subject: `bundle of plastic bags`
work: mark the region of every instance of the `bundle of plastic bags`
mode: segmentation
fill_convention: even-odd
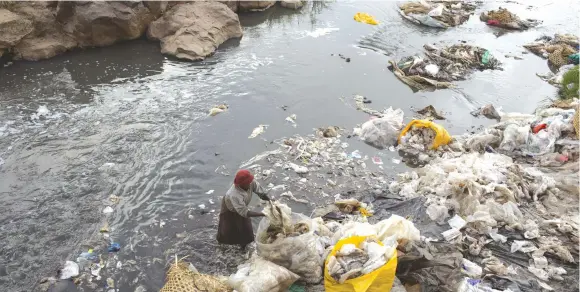
[[[258,255],[299,275],[301,279],[309,283],[318,283],[322,278],[322,268],[320,265],[325,248],[329,243],[329,239],[325,243],[316,231],[320,229],[313,219],[297,213],[285,214],[279,218],[289,219],[289,223],[283,223],[284,228],[278,227],[281,221],[277,221],[276,217],[273,212],[269,211],[272,207],[268,205],[263,212],[267,215],[259,224],[257,231],[257,251]],[[278,203],[273,203],[274,208],[278,207],[283,212],[289,212],[290,209],[286,206]]]
[[[238,266],[238,270],[235,274],[231,275],[227,282],[229,286],[240,292],[286,292],[293,283],[300,277],[285,268],[256,256],[251,258],[249,262]]]
[[[325,263],[324,278],[326,292],[350,292],[379,291],[390,291],[395,277],[397,262],[396,250],[397,242],[392,240],[388,244],[384,244],[373,236],[369,237],[365,236],[355,236],[343,239],[337,243],[330,253]]]
[[[384,117],[372,119],[364,123],[357,134],[367,143],[375,147],[383,149],[396,144],[399,132],[403,125],[404,112],[400,109],[395,109],[389,108],[384,111]]]

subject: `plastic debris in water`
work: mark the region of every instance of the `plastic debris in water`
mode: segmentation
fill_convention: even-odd
[[[360,150],[356,150],[351,153],[350,157],[358,159],[361,159],[362,157],[359,151]]]
[[[105,214],[109,214],[113,212],[114,211],[113,208],[112,208],[109,206],[108,206],[104,208],[103,213]]]
[[[379,157],[372,157],[372,160],[374,164],[378,165],[382,165],[383,163],[382,159]]]
[[[392,162],[396,164],[400,164],[402,162],[400,161],[402,160],[398,159],[393,158],[392,161]]]
[[[296,114],[293,114],[291,115],[285,119],[285,120],[293,125],[293,127],[296,127],[296,121],[297,117]]]
[[[205,209],[207,207],[203,204],[201,204],[197,206],[201,209]]]
[[[228,106],[224,104],[216,106],[211,109],[210,108],[209,114],[210,116],[214,116],[222,112],[223,112],[228,109]]]
[[[205,194],[211,195],[210,194],[214,193],[214,192],[213,188],[212,190],[208,190]]]
[[[378,25],[379,23],[374,17],[366,13],[363,13],[359,12],[354,15],[354,20],[358,22],[364,23],[372,25]]]
[[[109,247],[108,248],[108,252],[118,252],[121,248],[120,244],[118,243],[111,243]]]
[[[259,135],[263,134],[265,130],[268,126],[269,125],[259,125],[258,127],[254,128],[254,129],[251,134],[248,138],[251,139],[257,137]]]

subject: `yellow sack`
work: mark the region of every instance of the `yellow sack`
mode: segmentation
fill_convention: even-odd
[[[400,134],[398,139],[398,143],[401,143],[401,138],[406,135],[406,134],[413,126],[432,129],[436,134],[431,148],[436,149],[440,146],[449,144],[451,140],[451,136],[444,127],[433,122],[428,120],[413,120],[402,130]]]
[[[353,236],[339,241],[326,259],[324,270],[324,283],[326,292],[388,292],[391,290],[395,277],[397,262],[396,249],[393,257],[383,266],[376,270],[368,274],[352,279],[347,280],[343,284],[339,284],[329,273],[327,267],[328,258],[335,255],[340,250],[344,244],[355,244],[358,248],[363,241],[369,236]],[[380,246],[384,244],[379,241]]]
[[[366,13],[363,13],[359,12],[355,14],[354,19],[355,21],[369,24],[374,25],[378,25],[378,21],[375,20],[374,17]]]

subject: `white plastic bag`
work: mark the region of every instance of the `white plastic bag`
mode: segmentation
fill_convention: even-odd
[[[443,4],[439,4],[437,7],[428,12],[428,15],[432,17],[436,17],[441,16],[443,12],[444,6]]]
[[[64,266],[61,270],[60,278],[63,279],[70,279],[70,278],[78,276],[79,274],[80,269],[78,264],[72,261],[66,261]]]
[[[478,265],[464,258],[462,261],[462,272],[467,275],[471,277],[478,278],[482,275],[483,271],[483,269]]]
[[[400,131],[403,126],[403,122],[404,112],[400,109],[393,110],[392,108],[388,108],[384,113],[383,117],[370,120],[364,123],[361,128],[360,137],[367,143],[375,147],[383,149],[396,144]]]
[[[439,67],[437,65],[433,64],[428,64],[430,65],[425,66],[425,68],[424,68],[427,73],[432,76],[436,76],[439,71]]]
[[[291,218],[292,225],[299,223],[306,223],[309,227],[309,232],[297,236],[280,239],[268,244],[262,241],[268,236],[265,236],[267,230],[270,225],[268,218],[263,218],[260,223],[257,230],[257,251],[258,255],[299,275],[305,281],[309,283],[318,283],[322,278],[322,267],[320,264],[322,255],[319,251],[320,243],[319,236],[315,234],[314,227],[312,223],[312,219],[301,214],[292,213]]]
[[[332,239],[333,244],[336,244],[340,240],[348,237],[357,236],[372,236],[377,234],[375,226],[365,222],[366,223],[357,222],[351,221],[353,222],[348,222],[343,224],[335,233]]]
[[[300,277],[285,268],[263,259],[261,257],[255,256],[250,259],[247,263],[238,266],[238,271],[230,276],[227,282],[229,286],[239,292],[283,292],[288,291],[289,287]]]
[[[519,126],[515,124],[510,124],[505,128],[503,139],[499,147],[502,150],[509,152],[513,151],[517,149],[520,149],[526,145],[528,141],[528,137],[530,134],[530,130],[529,126]]]
[[[388,237],[395,235],[396,240],[400,240],[405,239],[411,241],[416,241],[420,240],[420,231],[416,228],[412,222],[400,216],[396,215],[392,215],[387,219],[383,220],[375,224],[378,239],[382,241],[386,241]]]

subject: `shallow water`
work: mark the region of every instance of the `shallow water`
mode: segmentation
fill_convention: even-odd
[[[534,75],[549,71],[546,61],[532,54],[523,54],[523,45],[544,34],[576,31],[578,27],[578,4],[573,1],[528,1],[524,4],[486,1],[467,24],[444,31],[422,28],[400,18],[396,11],[396,2],[310,2],[302,11],[296,12],[275,7],[265,12],[241,16],[245,34],[241,40],[228,42],[211,58],[199,63],[181,62],[162,56],[156,43],[139,40],[109,47],[72,52],[40,63],[17,62],[0,70],[0,239],[0,291],[30,291],[41,276],[53,274],[59,264],[100,241],[98,231],[105,218],[101,211],[109,202],[108,195],[117,195],[122,199],[108,219],[112,238],[123,247],[116,257],[127,265],[115,274],[102,276],[115,278],[121,291],[132,291],[139,285],[153,292],[163,285],[166,262],[175,254],[186,255],[202,271],[229,274],[242,259],[235,250],[217,246],[214,239],[220,197],[228,188],[232,177],[214,172],[223,164],[232,174],[244,160],[273,147],[269,141],[295,134],[310,134],[313,128],[335,125],[350,129],[368,118],[341,100],[360,93],[372,100],[372,107],[378,109],[389,106],[403,108],[409,120],[414,110],[432,104],[448,117],[442,124],[455,135],[492,122],[472,117],[468,112],[490,102],[506,111],[532,112],[545,98],[554,96],[556,89]],[[461,40],[487,48],[504,63],[504,71],[476,72],[456,89],[414,93],[387,70],[387,61],[420,52],[422,45],[428,42],[455,42]],[[524,17],[543,19],[543,25],[526,32],[511,32],[498,37],[476,17],[484,8],[508,7]],[[360,10],[374,15],[382,24],[373,26],[354,22],[351,17]],[[208,108],[224,102],[231,106],[228,111],[213,117],[207,117]],[[257,139],[246,139],[258,124],[269,124],[265,133]],[[369,155],[378,151],[357,141],[350,141],[351,147]],[[297,116],[297,127],[293,128],[283,120],[294,112]],[[388,175],[405,166],[387,163],[385,168]],[[523,61],[505,57],[506,53],[521,56]],[[338,54],[351,58],[348,64]],[[104,290],[103,280],[95,285]]]

